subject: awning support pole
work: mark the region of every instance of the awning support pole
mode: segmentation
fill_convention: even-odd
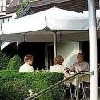
[[[95,6],[95,2],[94,1],[96,0],[88,0],[88,4],[89,14],[89,36],[90,50],[90,72],[94,72],[94,75],[90,75],[90,100],[98,100],[98,74],[97,71],[98,73],[97,66],[97,33],[96,29],[97,31],[96,18],[96,13]]]
[[[57,55],[57,33],[56,35],[57,31],[54,31],[54,59]]]

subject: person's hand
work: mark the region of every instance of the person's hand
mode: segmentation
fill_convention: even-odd
[[[66,68],[66,72],[69,73],[70,71],[70,69],[68,68]]]

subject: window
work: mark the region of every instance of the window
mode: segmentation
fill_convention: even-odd
[[[0,0],[0,12],[6,11],[6,0]]]

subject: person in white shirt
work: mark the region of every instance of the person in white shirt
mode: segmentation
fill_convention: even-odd
[[[54,66],[50,66],[50,72],[53,72],[64,73],[64,66],[62,64],[64,60],[64,59],[61,55],[57,55],[54,60]]]
[[[24,61],[25,63],[19,68],[19,72],[34,72],[34,70],[33,66],[31,66],[33,62],[33,58],[35,58],[31,55],[29,54],[24,57]]]

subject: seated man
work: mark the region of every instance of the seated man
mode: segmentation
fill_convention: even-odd
[[[33,72],[34,71],[33,66],[31,66],[33,62],[33,58],[35,58],[33,56],[28,54],[28,56],[27,54],[24,58],[24,62],[26,62],[19,68],[19,72]]]
[[[89,65],[88,63],[84,61],[84,55],[82,53],[78,53],[77,58],[77,62],[73,64],[73,65],[70,69],[70,71],[80,72],[81,71],[85,71],[83,72],[88,71],[90,70]]]
[[[79,72],[83,72],[81,71],[86,72],[90,70],[89,65],[88,63],[84,61],[84,55],[82,53],[78,53],[77,58],[77,62],[73,64],[73,66],[68,70],[76,72],[78,73]],[[83,98],[83,94],[84,94],[82,89],[84,89],[84,87],[82,87],[83,83],[81,85],[80,83],[80,87],[79,91],[80,89],[79,98],[82,99]],[[71,90],[72,94],[75,94],[74,91],[75,93],[74,89],[75,91],[74,87],[75,88],[72,84]]]

